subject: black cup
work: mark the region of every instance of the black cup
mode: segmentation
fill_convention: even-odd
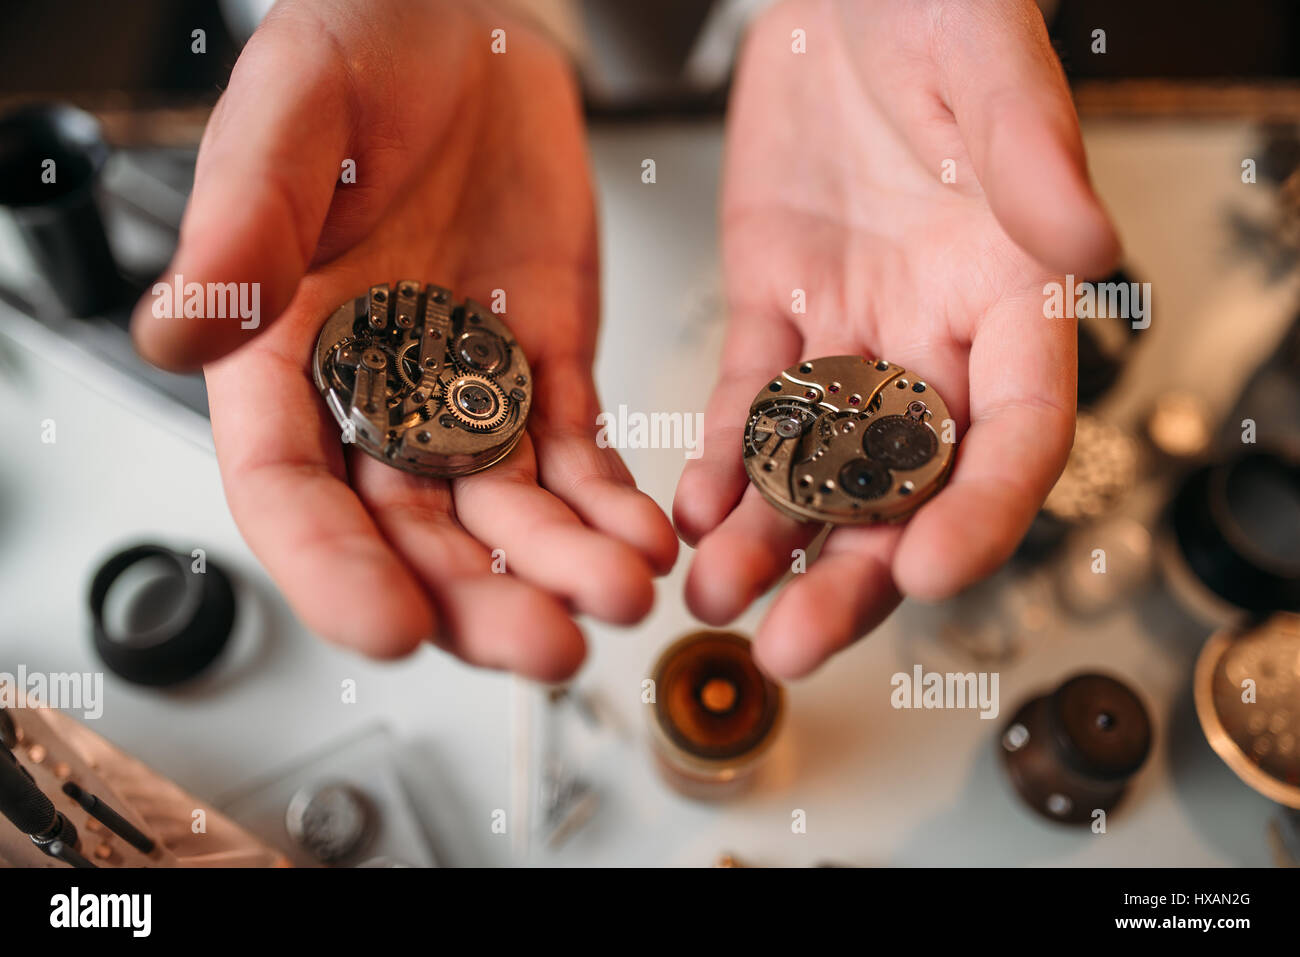
[[[62,104],[31,104],[0,116],[0,205],[8,209],[43,279],[70,315],[82,317],[97,315],[124,303],[127,290],[114,262],[96,199],[96,185],[109,152],[95,119],[84,111]],[[53,182],[46,181],[53,160]]]

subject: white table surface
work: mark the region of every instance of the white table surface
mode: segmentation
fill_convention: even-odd
[[[985,722],[969,711],[893,711],[888,676],[930,660],[913,615],[901,614],[821,671],[789,689],[788,725],[757,788],[741,800],[718,806],[690,802],[663,787],[646,757],[640,683],[660,647],[696,625],[679,599],[690,550],[658,588],[658,603],[647,622],[627,630],[584,621],[591,654],[576,683],[606,701],[621,729],[590,732],[569,716],[561,731],[546,731],[542,691],[506,676],[470,669],[429,648],[400,663],[374,663],[324,644],[299,625],[243,543],[227,510],[214,457],[199,425],[185,416],[158,416],[110,377],[50,348],[38,332],[1,307],[0,409],[0,670],[98,671],[90,640],[85,588],[96,563],[120,545],[154,539],[185,550],[200,546],[239,577],[243,601],[232,648],[213,675],[181,693],[149,692],[106,676],[107,706],[93,728],[191,790],[213,800],[377,719],[426,750],[437,792],[423,797],[441,860],[448,864],[706,865],[727,850],[753,863],[800,866],[824,860],[858,864],[1213,865],[1269,863],[1264,827],[1272,807],[1236,781],[1204,744],[1187,701],[1191,661],[1207,633],[1189,627],[1158,596],[1095,622],[1055,627],[1001,674],[1002,718]],[[718,123],[599,127],[592,138],[602,206],[605,315],[597,371],[604,406],[668,412],[702,410],[711,386],[722,332],[715,219],[722,136]],[[1265,287],[1255,269],[1224,256],[1228,205],[1267,202],[1239,184],[1238,169],[1254,141],[1248,128],[1231,124],[1197,127],[1109,123],[1086,130],[1094,174],[1122,229],[1134,270],[1157,285],[1156,319],[1126,381],[1183,383],[1219,401],[1205,381],[1205,354],[1245,372],[1291,316],[1294,287]],[[1157,735],[1154,753],[1103,836],[1042,823],[1017,803],[998,766],[995,743],[1001,725],[1024,695],[1053,685],[1073,669],[1100,666],[1133,682],[1151,705]],[[527,831],[511,756],[538,752],[549,734],[562,734],[569,760],[601,794],[598,815],[559,850],[490,829],[494,809],[509,809],[511,828]],[[667,510],[683,460],[681,450],[630,450],[625,458],[644,489]],[[1111,404],[1112,417],[1130,422],[1141,404],[1135,397]],[[358,682],[358,702],[341,704],[340,685],[348,677]],[[657,160],[657,184],[639,181],[644,157]],[[807,833],[791,833],[792,810],[806,811]],[[57,422],[57,443],[40,442],[45,419]],[[742,631],[757,622],[762,603],[737,623]]]

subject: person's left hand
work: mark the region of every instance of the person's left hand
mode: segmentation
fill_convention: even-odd
[[[677,490],[673,516],[682,539],[698,548],[686,584],[686,603],[699,618],[716,626],[730,621],[791,568],[794,549],[807,547],[822,527],[785,518],[749,486],[742,462],[741,437],[750,403],[766,381],[802,359],[846,354],[887,358],[938,390],[963,434],[949,485],[902,526],[834,528],[818,559],[781,591],[755,636],[755,655],[766,670],[780,677],[801,676],[879,624],[905,595],[942,599],[990,573],[1012,553],[1063,466],[1073,437],[1076,368],[1074,319],[1045,319],[1043,287],[1057,269],[1093,279],[1109,270],[1118,254],[1117,238],[1090,186],[1072,102],[1038,10],[1030,0],[962,4],[935,0],[800,0],[780,4],[762,17],[747,39],[730,106],[722,220],[729,321],[721,377],[707,409],[703,456],[689,463]],[[791,310],[796,288],[807,293],[807,313]],[[792,36],[802,29],[808,52],[792,52]],[[946,161],[957,176],[954,184],[941,181]]]

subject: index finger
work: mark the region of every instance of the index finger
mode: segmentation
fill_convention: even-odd
[[[132,329],[138,350],[151,363],[174,370],[192,369],[228,353],[258,333],[287,307],[302,276],[312,261],[347,148],[351,118],[348,72],[323,30],[304,30],[302,23],[282,14],[270,17],[246,47],[209,122],[199,152],[192,194],[184,217],[178,249],[160,281],[168,287],[178,285],[183,301],[148,294],[134,310]],[[237,285],[240,310],[228,298],[209,316],[207,291],[219,283],[224,297],[231,282]],[[204,290],[201,318],[184,314],[192,282]]]

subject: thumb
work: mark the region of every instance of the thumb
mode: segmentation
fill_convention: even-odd
[[[244,317],[228,296],[214,297],[225,317],[208,315],[208,297],[204,295],[203,316],[185,316],[184,300],[148,294],[136,307],[131,327],[138,350],[150,363],[176,370],[192,369],[230,352],[283,312],[314,255],[348,145],[352,103],[346,67],[322,31],[305,29],[303,21],[273,14],[246,46],[209,122],[200,147],[193,190],[183,221],[178,249],[161,282],[171,290],[179,274],[182,291],[188,284],[245,283],[243,303],[256,305],[256,316]]]
[[[936,59],[939,64],[941,93],[954,116],[979,181],[992,211],[1008,235],[1035,259],[1052,270],[1098,277],[1112,270],[1121,253],[1118,237],[1090,182],[1077,117],[1063,71],[1051,46],[1039,8],[1028,0],[1009,0],[997,4],[949,4],[937,35]]]

